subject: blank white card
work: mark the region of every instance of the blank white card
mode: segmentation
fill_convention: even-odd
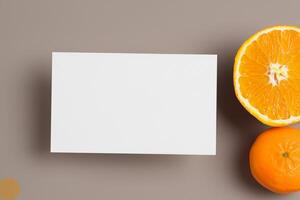
[[[155,54],[99,53],[72,53],[54,52],[52,56],[52,93],[51,152],[90,153],[144,154],[175,154],[198,155],[216,155],[216,99],[217,77],[217,55]]]

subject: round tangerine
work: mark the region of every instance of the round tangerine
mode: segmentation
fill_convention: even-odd
[[[285,127],[281,128],[272,128],[260,134],[254,143],[251,148],[249,157],[250,169],[253,176],[261,185],[270,190],[277,193],[285,193],[292,192],[300,190],[300,130],[292,128]]]

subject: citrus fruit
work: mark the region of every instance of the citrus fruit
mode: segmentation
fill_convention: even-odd
[[[16,199],[17,195],[18,197],[20,193],[20,187],[17,181],[13,179],[9,178],[5,178],[5,179],[0,180],[0,199],[3,200],[11,200]]]
[[[235,59],[234,68],[234,76],[233,74],[235,92],[237,97],[243,106],[255,117],[266,125],[275,126],[285,126],[300,121],[300,28],[292,26],[274,26],[258,32],[248,39],[239,49]]]
[[[295,191],[300,190],[300,131],[296,129],[292,128],[282,127],[284,128],[272,128],[260,134],[252,146],[250,152],[249,159],[251,172],[253,176],[261,185],[274,192],[279,193],[286,193]]]

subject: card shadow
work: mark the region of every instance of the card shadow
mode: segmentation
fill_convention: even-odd
[[[226,44],[220,49],[210,51],[218,54],[218,60],[217,109],[217,135],[224,134],[231,134],[230,137],[237,137],[240,142],[237,145],[236,158],[234,166],[235,178],[248,189],[262,195],[273,195],[273,194],[257,184],[250,174],[249,168],[248,155],[251,145],[259,133],[267,128],[250,115],[239,103],[235,96],[234,92],[232,75],[233,73],[233,63],[235,54],[239,44],[232,42]],[[36,155],[38,159],[54,160],[62,162],[86,162],[104,165],[122,165],[154,166],[169,166],[183,167],[186,159],[192,158],[194,156],[158,155],[145,155],[95,154],[80,154],[50,153],[50,138],[51,116],[51,70],[48,70],[46,73],[37,73],[34,82],[34,100],[36,104],[35,115],[36,130],[34,134],[33,145],[33,151]],[[225,121],[237,130],[233,132],[223,132],[220,124],[221,120],[227,120]],[[38,66],[51,69],[51,63],[51,61]],[[217,151],[217,157],[220,152]]]
[[[230,137],[235,137],[239,142],[237,145],[235,170],[233,169],[237,179],[249,190],[258,194],[265,196],[265,195],[276,196],[275,194],[270,192],[255,181],[251,174],[249,166],[249,157],[248,157],[251,146],[259,134],[268,128],[268,127],[262,124],[244,109],[237,99],[235,95],[233,83],[233,74],[234,58],[239,46],[240,45],[233,42],[229,43],[231,44],[225,45],[218,55],[218,81],[217,94],[218,98],[217,101],[218,111],[217,134],[231,134]],[[223,132],[220,126],[220,120],[226,120],[226,123],[231,125],[235,130],[231,132]]]

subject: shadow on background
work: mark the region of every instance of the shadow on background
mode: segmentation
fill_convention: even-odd
[[[217,125],[217,135],[224,134],[220,125],[222,119],[238,130],[225,134],[234,134],[230,137],[238,138],[237,151],[235,169],[231,169],[236,173],[237,180],[255,192],[264,195],[272,195],[272,193],[266,191],[263,187],[259,186],[252,177],[249,170],[248,155],[250,147],[258,134],[267,128],[250,115],[240,104],[235,96],[234,92],[232,75],[233,71],[234,57],[239,46],[236,42],[230,42],[231,46],[224,45],[224,48],[217,51],[218,57],[218,95],[217,104],[218,108]],[[118,164],[134,166],[132,165],[143,166],[156,165],[165,166],[180,166],[184,165],[183,160],[193,156],[159,155],[135,155],[103,154],[68,154],[60,153],[50,154],[50,135],[51,113],[51,73],[49,69],[48,73],[40,74],[35,84],[36,88],[35,95],[35,99],[37,107],[36,112],[38,127],[35,144],[35,151],[38,152],[40,159],[54,159],[63,162],[73,161],[77,163],[90,162],[96,162],[102,165]],[[222,156],[222,152],[217,151],[217,156]],[[46,65],[51,70],[51,62]]]
[[[36,140],[36,144],[35,146],[38,153],[45,154],[50,153],[50,142],[51,120],[51,71],[50,73],[40,74],[39,75],[35,81],[35,85],[34,83],[35,88],[36,112],[36,117],[37,121],[36,122],[38,125]]]
[[[249,165],[248,156],[251,146],[258,134],[267,129],[267,127],[261,123],[246,111],[239,102],[235,95],[233,83],[233,72],[234,58],[237,51],[239,47],[239,43],[233,46],[229,46],[229,48],[224,50],[218,54],[218,97],[217,101],[218,109],[218,113],[222,116],[222,120],[227,120],[227,123],[231,123],[231,127],[238,129],[231,132],[227,132],[226,134],[234,134],[230,137],[238,138],[236,139],[240,142],[236,144],[238,147],[236,153],[236,169],[234,169],[238,178],[239,178],[241,183],[246,184],[246,187],[252,190],[257,193],[261,193],[263,195],[275,195],[264,188],[257,183],[251,175]],[[218,134],[224,134],[219,126],[220,121],[221,117],[218,115],[218,121],[217,126]],[[231,45],[237,42],[230,42]]]

